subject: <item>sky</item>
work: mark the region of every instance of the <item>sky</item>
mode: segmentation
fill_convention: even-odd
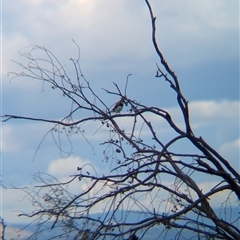
[[[71,73],[69,58],[77,56],[77,50],[73,40],[79,45],[81,52],[81,67],[85,76],[90,82],[95,90],[111,105],[118,100],[113,96],[106,95],[102,88],[114,90],[113,81],[123,90],[127,75],[132,73],[128,87],[128,95],[146,105],[161,107],[171,112],[176,122],[180,122],[180,117],[175,96],[167,83],[155,78],[156,65],[159,61],[151,41],[151,24],[148,10],[144,0],[116,0],[112,1],[100,0],[23,0],[17,1],[10,0],[2,2],[1,62],[1,115],[10,114],[59,119],[68,109],[69,105],[57,94],[39,82],[23,78],[13,78],[9,72],[18,72],[22,69],[14,62],[25,62],[20,54],[30,51],[33,45],[43,46],[52,51]],[[196,135],[201,136],[233,165],[235,169],[239,169],[239,151],[240,147],[239,130],[239,1],[214,0],[191,1],[181,0],[177,1],[151,0],[151,4],[156,18],[158,44],[165,58],[178,77],[180,82],[182,91],[189,103],[192,125]],[[106,167],[96,153],[100,151],[99,147],[93,150],[78,134],[73,136],[73,152],[69,158],[63,158],[49,134],[39,146],[46,132],[51,128],[50,124],[18,120],[12,120],[1,124],[1,172],[3,185],[9,187],[13,186],[20,188],[34,184],[33,175],[37,172],[43,172],[54,175],[60,179],[67,179],[69,175],[76,173],[77,166],[91,162],[100,173]],[[7,223],[11,223],[25,221],[16,217],[18,213],[29,209],[29,203],[21,191],[1,189],[1,214]],[[94,146],[99,146],[102,136],[96,132],[97,126],[84,126],[87,133]],[[160,132],[167,137],[167,131],[156,125]],[[64,141],[66,151],[70,151],[70,145]],[[202,180],[203,187],[208,183]]]

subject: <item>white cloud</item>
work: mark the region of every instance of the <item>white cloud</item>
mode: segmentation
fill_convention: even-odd
[[[102,175],[97,166],[92,162],[88,160],[83,160],[81,157],[72,155],[67,158],[61,158],[51,161],[48,167],[47,172],[49,174],[55,177],[61,181],[67,181],[71,178],[70,176],[81,173],[85,174],[89,173],[95,175]],[[78,167],[82,169],[80,172],[78,169]]]
[[[239,114],[239,106],[240,102],[238,101],[230,101],[224,100],[226,101],[195,101],[190,103],[189,106],[190,110],[190,114],[195,120],[200,118],[201,121],[203,119],[208,120],[214,119],[225,120],[229,120],[229,121],[238,119]]]
[[[189,114],[191,126],[196,130],[201,127],[201,131],[202,130],[210,125],[214,128],[223,127],[226,129],[235,127],[236,124],[238,124],[239,114],[239,108],[240,102],[238,101],[222,100],[224,101],[208,101],[204,100],[202,101],[193,101],[189,103]],[[178,106],[172,107],[164,109],[164,110],[168,111],[171,116],[173,120],[179,127],[184,129],[184,124],[183,120],[184,120],[182,113],[179,107]],[[159,121],[159,117],[149,115],[151,122],[157,124],[161,127],[164,121]]]
[[[225,191],[220,191],[210,197],[210,203],[214,208],[218,208],[222,207],[223,204],[225,204],[229,206],[238,206],[238,200],[236,194],[233,193],[229,190],[223,190]],[[199,187],[202,191],[204,193],[211,191],[212,188],[219,185],[219,182],[213,181],[205,181],[198,184]]]
[[[129,3],[129,1],[115,1],[111,2],[99,1],[49,1],[40,1],[23,1],[19,2],[12,7],[11,1],[5,4],[5,10],[9,18],[14,17],[15,21],[5,21],[6,30],[3,31],[3,39],[5,43],[3,59],[8,59],[9,53],[17,52],[27,45],[32,44],[44,45],[51,50],[61,56],[77,51],[71,43],[71,38],[74,38],[79,44],[82,50],[83,57],[90,59],[91,63],[95,61],[103,60],[111,64],[113,58],[124,58],[128,61],[133,58],[140,61],[156,57],[152,47],[150,33],[150,20],[146,5],[137,1]],[[235,53],[234,48],[235,44],[230,44],[233,36],[227,31],[233,31],[238,32],[238,14],[236,10],[236,2],[226,3],[222,1],[218,4],[207,1],[184,1],[177,3],[174,1],[168,1],[163,3],[152,3],[154,12],[157,17],[158,37],[164,52],[170,55],[170,61],[178,62],[178,64],[190,64],[194,62],[208,61],[218,55],[226,57]],[[172,52],[172,46],[176,44],[176,38],[178,42],[177,48]],[[8,67],[3,64],[4,73]],[[220,47],[227,44],[228,48]],[[214,49],[214,54],[208,50]],[[17,58],[13,54],[13,59]],[[24,38],[24,41],[18,41]]]
[[[10,125],[6,125],[2,124],[1,132],[0,145],[0,151],[3,152],[15,152],[20,150],[21,144],[19,140],[18,142],[15,136],[14,128]]]
[[[226,142],[225,142],[220,146],[219,150],[220,154],[221,154],[225,157],[231,160],[231,161],[234,165],[232,166],[235,167],[236,170],[239,170],[240,168],[240,162],[239,158],[240,154],[240,140],[239,138],[234,140]]]
[[[55,176],[60,179],[63,177],[65,178],[70,176],[70,175],[78,173],[77,171],[77,167],[81,167],[84,165],[89,163],[89,161],[83,160],[79,157],[69,156],[71,157],[58,159],[51,162],[48,167],[48,171],[47,172],[51,175]]]
[[[22,59],[18,53],[22,51],[23,51],[24,48],[29,45],[29,41],[25,36],[15,33],[13,35],[9,36],[4,36],[3,39],[3,43],[2,56],[3,62],[2,67],[3,84],[9,83],[9,82],[11,78],[7,78],[9,72],[16,68],[16,64],[11,61],[13,60],[17,62],[22,62],[23,59]]]
[[[45,124],[47,123],[37,122],[25,122],[24,124],[20,124],[18,121],[18,124],[4,123],[2,125],[2,130],[1,147],[2,147],[1,151],[4,153],[15,152],[19,152],[19,151],[27,148],[33,144],[35,143],[35,150],[46,132],[50,129],[50,125]],[[9,122],[14,120],[8,120]]]
[[[19,189],[9,188],[8,189],[0,187],[2,195],[1,201],[2,209],[2,217],[4,218],[5,222],[8,226],[9,223],[29,222],[27,221],[30,220],[24,217],[17,216],[21,213],[26,212],[24,213],[29,212],[32,207],[31,201],[30,200],[26,193],[23,191],[24,187],[19,186],[18,185]]]
[[[236,139],[230,142],[224,143],[221,147],[221,151],[226,152],[224,151],[228,151],[239,150],[240,148],[240,138],[238,139]]]
[[[216,57],[221,59],[236,55],[237,46],[238,18],[238,5],[236,1],[229,5],[224,1],[212,2],[204,0],[205,1],[198,1],[182,1],[178,3],[174,1],[167,1],[159,7],[161,14],[157,15],[158,36],[158,38],[166,49],[166,52],[170,59],[169,59],[172,64],[177,64],[181,66],[190,66],[199,63],[217,61]],[[177,42],[177,46],[173,52],[171,46],[176,46],[176,40]],[[235,44],[229,44],[234,39],[236,39]],[[162,36],[162,32],[165,32],[164,36]]]

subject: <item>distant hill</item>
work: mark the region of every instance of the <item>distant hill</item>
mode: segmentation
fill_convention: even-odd
[[[36,225],[32,224],[27,227],[25,224],[7,224],[5,235],[5,239],[8,240],[12,239],[25,240],[36,230]],[[177,230],[173,229],[165,229],[164,225],[159,225],[159,226],[151,228],[144,236],[142,239],[145,240],[165,239],[169,240],[174,239],[179,233],[181,229]],[[239,219],[240,215],[240,211],[238,207],[233,207],[232,209],[228,208],[224,209],[224,211],[219,209],[215,209],[215,211],[220,217],[226,221],[228,221],[230,218],[235,220],[235,226],[239,228],[240,227],[240,223]],[[130,213],[122,211],[117,211],[115,214],[116,221],[123,218],[123,216],[127,216],[127,221],[132,222],[137,220],[140,221],[138,212],[132,212]],[[53,230],[44,232],[36,238],[36,240],[59,239],[61,238],[53,238],[61,234],[62,230],[58,228],[54,228]],[[184,231],[179,239],[190,239],[196,236],[195,234],[189,231]],[[102,218],[107,215],[103,213],[101,214],[94,214],[90,217],[95,218]],[[51,227],[51,221],[45,225],[46,229]],[[196,217],[191,213],[187,216],[192,218]],[[137,232],[137,237],[141,237],[141,231]],[[105,238],[110,240],[112,238]],[[208,224],[211,224],[210,220]],[[65,237],[60,239],[66,239]]]

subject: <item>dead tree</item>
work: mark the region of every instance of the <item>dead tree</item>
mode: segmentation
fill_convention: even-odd
[[[24,55],[29,61],[28,65],[19,64],[24,70],[19,73],[14,73],[16,77],[29,78],[43,82],[45,86],[49,84],[54,90],[60,91],[63,96],[71,102],[71,110],[60,120],[45,119],[5,114],[4,121],[18,119],[47,122],[52,125],[50,133],[62,137],[62,131],[69,139],[72,133],[84,135],[84,123],[98,122],[98,131],[108,135],[101,144],[104,148],[103,154],[105,161],[109,163],[109,174],[102,175],[93,171],[86,170],[86,166],[78,166],[79,174],[73,176],[69,182],[62,183],[53,177],[47,181],[43,175],[35,175],[41,184],[33,189],[29,189],[27,193],[31,196],[35,211],[28,214],[21,214],[35,220],[38,225],[38,229],[33,236],[34,240],[46,227],[46,222],[51,223],[49,229],[62,229],[57,238],[65,238],[77,239],[87,234],[89,239],[128,239],[131,235],[136,233],[139,239],[144,239],[144,235],[153,228],[158,230],[159,236],[168,239],[168,233],[174,229],[176,239],[188,236],[189,232],[194,234],[200,239],[240,239],[240,231],[236,226],[237,219],[226,220],[215,212],[211,204],[211,197],[225,194],[226,198],[222,200],[222,207],[227,207],[230,202],[231,197],[236,198],[238,202],[240,197],[239,174],[229,163],[200,136],[195,136],[190,123],[188,102],[181,91],[180,84],[177,76],[167,63],[157,43],[155,36],[156,29],[154,16],[149,2],[145,0],[146,4],[149,9],[152,29],[152,40],[155,51],[159,58],[159,62],[156,66],[156,79],[165,81],[176,94],[176,100],[183,118],[183,126],[178,126],[172,118],[169,112],[157,106],[148,107],[127,95],[127,86],[123,92],[114,82],[115,90],[103,89],[105,93],[118,96],[119,102],[114,111],[93,89],[90,82],[84,77],[80,65],[80,56],[70,60],[75,70],[75,79],[70,77],[64,67],[52,52],[43,47],[35,46],[30,53]],[[157,131],[156,127],[152,121],[153,117],[159,121],[164,121],[173,133],[173,137],[167,142],[162,140]],[[83,182],[87,186],[85,190],[73,195],[66,188],[75,181]],[[199,186],[199,178],[218,181],[216,185],[204,191]],[[179,152],[174,151],[174,146],[184,142],[191,144],[196,151],[189,152],[187,148]],[[122,119],[128,119],[128,129],[120,124]],[[39,50],[45,57],[37,58],[33,55]],[[97,216],[93,214],[97,209],[102,210]],[[170,176],[172,180],[167,183],[164,179]],[[128,111],[120,111],[124,105]],[[146,138],[145,132],[149,133]],[[77,114],[81,110],[81,115]]]

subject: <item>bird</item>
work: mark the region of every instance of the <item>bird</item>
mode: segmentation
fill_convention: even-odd
[[[121,98],[115,105],[112,110],[112,112],[119,113],[123,108],[124,102],[124,98]]]

